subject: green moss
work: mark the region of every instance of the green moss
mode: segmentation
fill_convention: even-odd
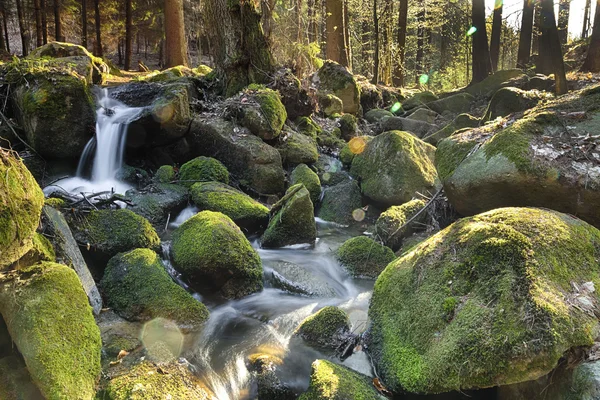
[[[295,132],[291,132],[285,136],[284,142],[276,146],[281,155],[282,161],[285,165],[296,165],[304,163],[307,164],[313,164],[317,162],[319,155],[315,141],[309,137]]]
[[[196,330],[205,322],[209,314],[206,307],[173,281],[165,269],[159,257],[154,251],[147,249],[138,249],[119,254],[110,260],[100,284],[107,300],[107,305],[120,315],[128,320],[147,321],[158,317],[162,317],[175,322],[182,328]]]
[[[301,395],[299,400],[345,400],[349,399],[358,400],[381,400],[385,398],[379,395],[374,387],[370,378],[347,368],[325,360],[316,360],[312,365],[312,369],[310,385],[308,391]]]
[[[168,183],[173,182],[176,178],[176,174],[175,170],[172,166],[168,165],[162,165],[157,171],[154,177],[155,180],[160,183]]]
[[[264,139],[269,140],[279,136],[287,118],[287,113],[285,107],[282,102],[279,92],[256,85],[250,85],[245,92],[256,102],[256,107],[249,102],[247,107],[244,108],[242,124],[250,129],[252,133]]]
[[[59,210],[66,207],[66,203],[65,200],[58,198],[49,198],[45,199],[44,204],[45,205],[52,207]]]
[[[196,182],[201,182],[214,181],[229,184],[229,173],[226,167],[219,161],[213,158],[201,156],[187,162],[181,166],[179,173],[181,184],[189,188]]]
[[[321,132],[317,138],[317,142],[319,146],[324,147],[331,149],[335,151],[340,149],[344,147],[346,143],[345,141],[341,139],[341,132],[339,128],[335,128],[332,130],[325,130],[321,131]]]
[[[202,211],[181,225],[173,234],[172,253],[175,266],[194,283],[199,284],[207,279],[228,298],[238,298],[253,293],[262,289],[262,266],[259,256],[234,222],[228,217],[222,213],[209,211]]]
[[[328,306],[323,308],[316,313],[305,319],[296,330],[295,334],[303,338],[308,344],[321,348],[335,349],[339,343],[339,338],[350,331],[350,323],[349,318],[346,312],[337,307],[332,306]]]
[[[343,111],[343,103],[341,99],[336,96],[332,94],[321,94],[318,98],[319,102],[319,106],[321,111],[326,117],[330,117],[339,116]]]
[[[318,212],[318,217],[324,220],[334,222],[341,224],[349,224],[355,222],[353,212],[362,207],[362,198],[359,186],[355,181],[351,180],[346,177],[346,180],[333,186],[329,187],[324,190],[321,205]]]
[[[359,136],[352,139],[344,145],[339,154],[340,161],[346,166],[350,166],[354,158],[357,154],[361,154],[365,149],[368,142],[369,142],[374,138],[371,136]]]
[[[0,249],[0,269],[16,261],[28,251],[32,245],[31,239],[38,226],[44,200],[44,196],[35,179],[17,156],[13,153],[0,148]]]
[[[342,139],[349,140],[356,135],[358,128],[358,122],[357,118],[353,115],[349,114],[344,114],[340,119],[338,123],[341,133]]]
[[[90,399],[94,396],[96,383],[100,373],[100,353],[102,344],[99,330],[95,323],[87,297],[75,272],[68,267],[52,263],[43,263],[16,272],[13,280],[0,288],[0,310],[7,324],[10,334],[23,357],[33,380],[44,396],[49,399]]]
[[[342,105],[342,109],[338,111],[339,114],[344,113],[355,114],[359,111],[360,103],[360,88],[354,76],[344,67],[332,61],[326,61],[317,73],[319,81],[319,96],[333,95],[341,100]],[[331,113],[326,112],[326,115],[333,115]]]
[[[359,236],[348,240],[337,250],[337,257],[340,262],[353,276],[360,277],[377,278],[387,265],[396,258],[393,251],[388,247],[384,246],[365,236]]]
[[[20,259],[14,264],[14,267],[19,268],[27,267],[43,261],[52,262],[56,262],[56,255],[53,247],[49,240],[46,237],[39,233],[35,233],[32,238],[33,247]]]
[[[17,356],[10,356],[0,359],[0,397],[4,400],[34,400],[43,399],[43,397],[35,385],[32,381],[26,366],[22,359]]]
[[[526,172],[535,172],[536,168],[532,162],[530,143],[534,135],[542,130],[542,127],[537,124],[534,120],[528,119],[524,119],[515,122],[514,124],[498,133],[485,144],[484,150],[488,160],[498,154],[501,154],[510,160],[516,166],[519,171]]]
[[[305,164],[300,164],[293,170],[290,177],[291,185],[303,184],[310,193],[311,200],[313,204],[317,204],[320,199],[321,195],[321,185],[320,180],[317,174]]]
[[[269,216],[269,209],[249,196],[227,185],[217,182],[204,182],[194,184],[191,189],[191,198],[194,204],[202,210],[208,210],[223,213],[233,220],[240,227],[253,231],[266,226]]]
[[[193,71],[197,74],[201,76],[205,76],[209,74],[214,70],[208,66],[202,64],[193,70]]]
[[[387,246],[395,250],[399,249],[404,238],[410,236],[418,229],[418,225],[423,223],[428,215],[424,213],[411,224],[405,228],[401,229],[410,219],[426,205],[426,201],[415,199],[400,206],[392,206],[380,215],[376,222],[375,231],[377,235],[383,242]]]
[[[444,181],[452,175],[456,169],[464,160],[467,156],[477,144],[477,141],[468,137],[455,136],[439,141],[436,152],[436,167],[440,180]]]
[[[310,117],[303,116],[296,119],[296,125],[299,132],[313,139],[316,139],[318,135],[323,131]]]
[[[596,260],[600,253],[600,231],[575,218],[557,212],[522,208],[505,208],[461,220],[421,244],[398,260],[390,264],[377,280],[369,311],[372,323],[370,351],[387,387],[395,392],[402,390],[419,393],[432,393],[497,386],[536,379],[550,372],[568,349],[592,344],[599,330],[597,319],[586,312],[583,304],[588,301],[595,302],[598,296],[595,292],[577,292],[588,298],[577,306],[569,300],[574,294],[572,283],[579,285],[590,281],[598,286],[600,278]]]

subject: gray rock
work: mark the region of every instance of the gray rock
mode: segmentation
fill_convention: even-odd
[[[380,125],[381,127],[380,131],[385,132],[395,130],[399,130],[408,132],[419,138],[421,138],[437,131],[438,130],[437,126],[426,122],[399,117],[390,117],[382,120]]]
[[[272,271],[266,274],[268,279],[274,287],[293,293],[313,297],[332,297],[336,295],[335,291],[327,282],[316,275],[309,269],[293,263],[281,261],[271,266]]]
[[[175,184],[157,183],[148,186],[141,190],[132,189],[126,192],[126,197],[130,198],[134,205],[127,207],[133,212],[147,219],[156,228],[160,231],[163,229],[170,214],[173,218],[188,204],[188,189],[182,186]]]

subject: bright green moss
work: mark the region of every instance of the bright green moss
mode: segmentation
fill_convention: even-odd
[[[193,71],[197,74],[201,76],[205,76],[209,74],[214,70],[208,66],[202,64],[193,70]]]
[[[60,210],[66,206],[66,204],[65,200],[58,198],[46,198],[43,204]]]
[[[395,392],[403,390],[420,393],[433,393],[503,385],[535,379],[551,371],[567,350],[580,346],[591,346],[599,330],[597,319],[586,312],[584,302],[597,300],[597,293],[585,292],[586,301],[573,303],[570,299],[574,295],[572,283],[579,285],[591,281],[597,286],[600,282],[597,260],[600,255],[600,231],[575,218],[557,212],[522,208],[503,208],[459,221],[429,239],[387,267],[377,280],[369,311],[373,323],[370,351],[387,387]]]
[[[466,128],[474,128],[480,125],[480,119],[472,116],[468,114],[459,114],[452,122],[448,124],[438,131],[424,138],[423,141],[432,145],[437,146],[440,141],[451,136],[459,130]]]
[[[303,116],[296,119],[296,125],[299,132],[315,140],[319,134],[320,134],[322,130],[310,117]]]
[[[310,385],[307,392],[301,395],[299,400],[381,400],[385,398],[379,395],[377,391],[374,387],[370,378],[347,368],[325,360],[315,360],[312,365],[312,369]]]
[[[205,322],[209,314],[206,307],[173,281],[165,269],[159,257],[154,251],[147,249],[137,249],[129,252],[119,254],[110,260],[100,284],[107,300],[107,305],[120,315],[128,320],[145,321],[160,317],[176,322],[182,328],[196,330]]]
[[[346,312],[337,307],[332,306],[328,306],[323,308],[316,313],[305,319],[298,328],[295,333],[304,339],[309,344],[321,348],[335,349],[340,337],[350,331],[350,323],[349,318]]]
[[[255,135],[268,140],[275,138],[281,133],[284,124],[287,118],[287,112],[281,100],[280,94],[276,91],[256,85],[251,85],[248,90],[256,104],[257,107],[248,106],[244,111],[243,118],[243,125],[249,128]]]
[[[227,185],[217,182],[204,182],[194,184],[191,189],[191,198],[194,204],[202,210],[208,210],[223,213],[233,220],[240,227],[253,231],[266,226],[269,216],[269,209],[249,196]]]
[[[340,161],[346,166],[350,166],[355,156],[355,155],[351,150],[347,142],[341,150],[340,149],[339,157]]]
[[[386,266],[396,258],[393,251],[388,247],[384,246],[365,236],[358,236],[348,240],[337,250],[337,257],[340,262],[353,276],[360,277],[366,277],[376,279]]]
[[[181,184],[189,188],[196,182],[203,182],[214,181],[229,184],[229,173],[226,167],[219,161],[213,158],[201,156],[187,162],[181,166],[179,173]]]
[[[537,131],[539,133],[542,129],[533,119],[524,119],[515,122],[514,124],[498,133],[485,144],[484,150],[488,160],[498,154],[503,155],[515,165],[519,171],[526,172],[535,172],[535,167],[532,162],[530,143]]]
[[[338,97],[332,94],[322,94],[318,96],[319,102],[319,106],[323,114],[327,117],[335,117],[341,115],[343,111],[343,104],[342,100]]]
[[[387,246],[395,250],[399,249],[404,238],[409,236],[417,230],[418,224],[423,223],[427,216],[427,213],[422,213],[422,216],[418,217],[413,224],[409,224],[409,226],[402,228],[410,219],[426,205],[426,201],[415,199],[400,206],[392,206],[380,215],[376,222],[375,231],[377,235],[383,242]]]
[[[12,266],[19,268],[27,267],[43,261],[52,262],[56,262],[56,255],[53,246],[47,238],[41,234],[36,232],[32,238],[33,247],[20,259]]]
[[[311,200],[313,204],[317,204],[320,199],[321,193],[321,185],[320,180],[317,174],[305,164],[300,164],[293,170],[290,177],[291,181],[291,185],[303,184],[310,193]]]
[[[228,298],[238,298],[262,290],[262,264],[257,252],[253,249],[250,243],[231,219],[222,213],[209,211],[202,211],[181,225],[173,234],[172,252],[174,263],[177,269],[197,284],[206,283],[207,279]]]
[[[52,263],[43,263],[16,272],[13,280],[0,287],[0,310],[7,324],[9,332],[26,363],[33,380],[46,399],[63,399],[88,400],[94,396],[96,383],[100,373],[100,353],[102,344],[99,330],[95,322],[87,297],[75,272],[68,267]]]
[[[155,180],[160,183],[168,183],[173,182],[176,178],[176,173],[173,167],[169,165],[162,165],[157,171],[154,177]]]
[[[464,160],[467,156],[477,144],[477,141],[466,137],[452,136],[439,142],[436,151],[436,167],[440,180],[444,181],[452,175],[456,169]]]

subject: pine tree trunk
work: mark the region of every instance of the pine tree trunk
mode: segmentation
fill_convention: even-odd
[[[261,0],[262,20],[263,31],[265,36],[269,41],[271,39],[274,22],[273,17],[273,10],[275,6],[275,0]]]
[[[42,15],[41,4],[40,0],[34,0],[34,9],[36,29],[36,44],[38,48],[44,44],[43,40],[42,25]]]
[[[542,18],[541,13],[541,9],[540,5],[539,0],[536,0],[534,8],[534,28],[532,40],[532,54],[539,54],[540,47],[541,25]]]
[[[124,70],[131,70],[131,65],[133,49],[132,50],[133,38],[133,27],[132,4],[132,0],[125,0],[125,11],[126,21],[125,26],[126,30],[125,45],[125,59]]]
[[[488,45],[485,18],[485,0],[472,0],[472,23],[476,30],[472,36],[473,40],[472,45],[473,60],[472,65],[472,83],[479,82],[484,79],[490,74],[492,70]]]
[[[317,28],[315,18],[316,20],[316,7],[315,0],[307,0],[307,7],[308,11],[307,15],[308,21],[308,37],[309,43],[314,43],[317,39]]]
[[[583,24],[581,37],[585,40],[588,36],[590,18],[591,6],[591,0],[586,0],[584,11]]]
[[[171,67],[181,65],[187,66],[189,62],[187,52],[187,43],[185,35],[185,25],[183,9],[183,0],[166,0],[164,5],[165,9],[165,25],[166,67]]]
[[[54,0],[54,6],[55,28],[55,40],[58,41],[64,42],[65,40],[65,36],[64,38],[62,30],[61,11],[61,0]]]
[[[86,48],[87,48],[87,39],[88,35],[87,22],[87,0],[83,0],[81,1],[82,7],[82,46]]]
[[[377,11],[378,5],[377,0],[373,0],[373,16],[374,28],[373,32],[374,38],[374,56],[373,77],[372,81],[374,85],[379,83],[379,71],[380,57],[379,34],[379,24],[378,9]]]
[[[524,0],[521,24],[521,30],[519,39],[519,43],[517,61],[517,68],[525,68],[529,63],[530,59],[533,29],[534,5],[530,0]]]
[[[558,23],[558,29],[560,42],[563,46],[567,43],[568,35],[568,26],[570,10],[570,4],[571,0],[559,0]]]
[[[96,56],[101,57],[103,56],[102,40],[101,39],[102,35],[101,34],[101,23],[100,4],[100,0],[94,0],[95,14],[95,22],[96,40],[96,44],[95,48]]]
[[[345,52],[344,52],[347,62],[347,67],[352,70],[352,53],[350,37],[350,33],[349,26],[350,28],[349,13],[348,0],[344,0],[344,34]]]
[[[500,52],[500,46],[502,26],[503,0],[496,0],[493,15],[492,30],[491,34],[490,49],[490,53],[492,68],[493,72],[497,71]]]
[[[47,44],[48,42],[48,28],[47,13],[46,0],[41,0],[41,6],[42,26],[43,44]]]
[[[408,0],[400,0],[399,5],[398,35],[397,42],[398,40],[398,58],[394,75],[393,80],[394,85],[399,87],[404,86],[404,76],[405,52],[407,29],[408,5]]]
[[[586,59],[581,69],[582,71],[591,72],[600,72],[600,0],[596,0],[596,8],[595,12],[593,29]]]
[[[3,27],[3,22],[0,18],[0,53],[4,53],[7,51],[5,38],[3,33],[2,33],[4,28]],[[1,9],[0,12],[2,12]]]
[[[326,55],[327,59],[337,62],[347,67],[348,65],[344,34],[345,30],[344,23],[344,4],[343,0],[326,0],[326,24],[327,34]]]
[[[553,0],[541,0],[541,11],[542,15],[541,28],[540,48],[541,52],[540,57],[540,62],[543,62],[541,73],[554,73],[556,85],[556,94],[560,95],[568,92],[564,63],[554,11]]]
[[[425,10],[421,9],[417,15],[417,46],[415,64],[415,82],[419,85],[419,80],[424,71],[424,67],[423,63],[424,59],[424,52],[425,22]]]
[[[5,39],[7,52],[11,53],[10,43],[8,29],[8,20],[7,13],[4,7],[4,5],[2,11],[3,26]]]
[[[27,30],[27,26],[24,15],[24,11],[23,7],[22,0],[16,0],[17,13],[20,33],[22,44],[22,55],[27,57],[29,49],[29,36]]]

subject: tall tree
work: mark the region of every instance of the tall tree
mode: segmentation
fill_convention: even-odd
[[[185,32],[185,28],[183,4],[183,0],[165,0],[164,6],[165,12],[165,35],[166,57],[166,67],[171,67],[179,65],[188,66],[187,43]]]
[[[541,0],[541,12],[542,18],[541,25],[540,48],[540,55],[537,66],[537,71],[546,74],[554,73],[555,77],[556,93],[560,95],[568,92],[563,56],[555,17],[553,0]]]
[[[559,0],[558,19],[558,29],[559,37],[561,45],[565,45],[567,43],[568,35],[568,26],[570,11],[570,4],[571,0]]]
[[[226,95],[232,95],[251,83],[265,83],[274,69],[274,61],[267,41],[260,26],[260,12],[257,2],[244,0],[212,0],[204,3],[205,14],[207,22],[207,31],[211,37],[211,48],[215,62],[217,75],[223,83]]]
[[[404,86],[405,51],[407,30],[408,12],[408,0],[400,0],[399,5],[398,35],[397,39],[398,51],[398,63],[397,61],[393,81],[394,85],[399,86]]]
[[[65,41],[65,37],[63,35],[62,28],[61,13],[62,3],[61,5],[61,0],[54,0],[54,6],[55,28],[55,40],[58,41]]]
[[[495,0],[495,4],[493,14],[492,29],[491,33],[490,48],[490,54],[492,67],[492,71],[497,71],[498,67],[498,63],[500,51],[500,47],[502,26],[503,0]]]
[[[485,17],[485,0],[472,0],[472,23],[475,30],[472,36],[472,51],[473,55],[472,68],[473,75],[472,80],[473,84],[484,79],[491,73],[492,69],[487,37]]]
[[[41,0],[34,0],[34,12],[36,28],[36,44],[38,48],[44,44],[43,37],[42,17]]]
[[[133,51],[133,15],[132,4],[133,0],[125,0],[125,19],[126,17],[125,26],[125,53],[124,70],[130,70],[131,66]]]
[[[308,38],[310,43],[317,41],[317,25],[316,20],[317,8],[315,0],[307,0],[308,17]]]
[[[586,59],[582,67],[582,71],[591,72],[600,72],[600,0],[597,0],[595,12],[593,29]]]
[[[522,15],[517,61],[517,68],[525,68],[529,64],[531,49],[533,30],[534,4],[534,0],[524,0]]]
[[[540,0],[535,0],[534,15],[534,28],[532,40],[532,54],[539,54],[540,45],[539,45],[541,33],[542,16],[541,13],[541,5]]]
[[[22,56],[28,56],[29,47],[30,43],[29,42],[29,35],[27,27],[27,23],[25,17],[22,0],[16,0],[17,13],[19,26],[20,35],[22,43]]]
[[[275,22],[273,18],[273,14],[275,6],[275,0],[261,0],[262,19],[262,23],[264,34],[269,41],[272,35],[273,27]]]
[[[417,14],[417,45],[415,65],[415,70],[416,74],[415,78],[417,83],[419,83],[420,76],[423,74],[424,70],[423,60],[424,58],[424,48],[425,26],[426,17],[425,12],[425,2],[422,0],[421,3],[420,9]]]
[[[82,27],[82,46],[86,49],[88,44],[87,41],[88,34],[87,19],[87,0],[81,0],[81,5]]]
[[[3,22],[1,18],[0,21],[0,53],[3,53],[7,51],[5,37],[2,31],[3,31]],[[2,13],[2,6],[0,3],[0,13]]]
[[[47,44],[48,42],[48,30],[47,13],[46,0],[41,0],[41,8],[42,24],[42,28],[43,44]]]
[[[378,5],[378,0],[373,0],[373,19],[374,27],[373,31],[374,39],[374,58],[373,75],[372,82],[375,84],[379,83],[379,75],[380,53],[379,28]]]
[[[95,14],[95,28],[96,34],[95,55],[101,58],[103,55],[102,39],[101,30],[101,23],[100,4],[100,0],[94,0]]]
[[[590,18],[591,8],[591,0],[586,0],[586,5],[585,3],[583,22],[581,38],[586,39],[588,36]]]
[[[8,29],[8,20],[7,11],[3,0],[1,4],[2,10],[2,14],[3,26],[7,52],[10,53],[11,51],[10,47],[10,43]]]
[[[326,53],[326,57],[330,60],[335,61],[346,67],[348,66],[348,56],[346,46],[344,19],[344,0],[326,0],[326,28],[327,32]]]

